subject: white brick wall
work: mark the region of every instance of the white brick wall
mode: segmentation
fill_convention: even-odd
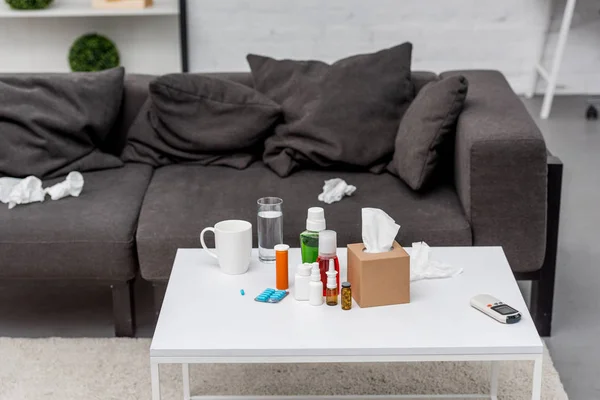
[[[515,90],[523,92],[531,80],[532,67],[542,47],[551,9],[549,0],[464,0],[442,1],[420,0],[238,0],[189,0],[190,42],[191,47],[190,62],[191,69],[197,71],[213,71],[217,70],[244,71],[248,69],[244,56],[250,51],[277,57],[302,58],[315,58],[331,61],[359,52],[370,52],[406,41],[414,42],[413,69],[440,71],[452,69],[484,68],[499,69],[505,73]]]
[[[556,0],[553,12],[550,0],[317,0],[188,0],[191,69],[198,71],[247,71],[245,56],[250,51],[278,57],[317,58],[332,61],[353,53],[373,51],[409,40],[414,43],[413,68],[439,72],[450,69],[491,68],[504,71],[516,92],[524,92],[530,83],[533,64],[542,50],[550,14],[554,14],[545,54],[547,61],[552,56],[559,22],[565,0]],[[140,17],[132,18],[5,19],[0,19],[0,72],[25,71],[68,71],[66,56],[69,46],[77,35],[91,31],[105,33],[116,41],[121,51],[124,64],[132,72],[163,73],[179,70],[177,17]],[[578,0],[574,23],[559,81],[559,93],[600,93],[600,5],[594,0]]]

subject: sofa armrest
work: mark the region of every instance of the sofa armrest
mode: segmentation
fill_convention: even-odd
[[[496,71],[452,71],[441,74],[442,78],[453,75],[464,75],[469,82],[469,90],[464,109],[457,123],[455,150],[455,183],[458,194],[472,228],[474,245],[501,245],[513,270],[525,272],[541,269],[544,259],[546,238],[547,176],[547,150],[542,134],[520,100],[512,90],[503,75]]]

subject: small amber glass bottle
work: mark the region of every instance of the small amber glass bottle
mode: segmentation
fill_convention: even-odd
[[[351,285],[349,282],[343,282],[341,286],[342,286],[341,293],[341,306],[342,310],[349,310],[352,308],[352,304]]]
[[[338,303],[338,291],[337,287],[335,288],[327,288],[326,291],[326,304],[329,306],[336,306]]]

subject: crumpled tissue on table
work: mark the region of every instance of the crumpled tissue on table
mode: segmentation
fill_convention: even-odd
[[[356,191],[356,187],[352,185],[348,185],[343,179],[339,178],[335,178],[324,181],[323,192],[318,196],[318,200],[330,204],[341,200],[345,196],[350,196]]]
[[[462,273],[463,269],[459,267],[454,267],[448,264],[433,260],[430,259],[431,248],[424,242],[412,243],[412,251],[410,257],[410,281],[416,281],[426,279],[433,279],[448,278],[456,276]]]
[[[42,188],[42,181],[38,178],[34,176],[30,176],[23,179],[6,177],[0,178],[0,202],[4,203],[8,203],[8,208],[11,209],[20,204],[26,204],[36,202],[43,202],[47,193],[51,196],[52,200],[57,200],[67,196],[71,196],[78,197],[82,190],[84,182],[83,177],[80,173],[74,171],[69,174],[64,181],[45,189]]]

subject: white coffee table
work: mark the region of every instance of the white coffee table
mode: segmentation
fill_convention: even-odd
[[[543,346],[501,247],[449,247],[433,249],[433,258],[464,268],[463,274],[455,278],[421,281],[411,284],[411,304],[360,309],[354,302],[352,310],[344,311],[339,307],[315,307],[295,300],[291,294],[279,304],[266,304],[255,302],[254,297],[265,288],[275,286],[275,264],[262,264],[257,261],[256,250],[248,273],[236,276],[222,274],[214,259],[199,249],[179,249],[176,257],[150,350],[153,400],[160,400],[159,365],[165,363],[183,364],[183,399],[216,397],[190,396],[189,363],[270,363],[369,362],[464,361],[491,361],[490,395],[444,395],[440,397],[497,398],[498,360],[534,360],[532,400],[540,400]],[[481,293],[492,294],[522,312],[522,321],[513,325],[502,325],[469,306],[470,297]],[[290,286],[293,291],[293,272],[300,259],[299,249],[290,249]],[[344,247],[338,250],[341,268],[341,279],[345,279],[346,251]],[[329,340],[323,329],[309,329],[313,327],[336,327],[337,334]],[[362,398],[414,398],[419,396],[358,396]],[[216,398],[256,398],[260,396],[228,396]],[[344,396],[321,396],[318,398],[340,398]],[[294,398],[315,398],[308,396],[298,396]],[[280,332],[268,335],[263,332]]]

